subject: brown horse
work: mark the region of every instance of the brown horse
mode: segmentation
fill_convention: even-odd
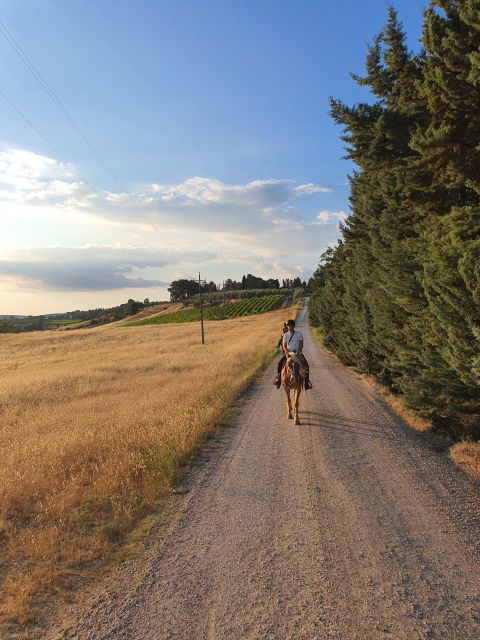
[[[295,352],[286,352],[286,361],[281,374],[281,381],[286,394],[288,416],[289,420],[294,418],[295,424],[300,424],[298,412],[299,400],[304,380],[302,367]],[[291,393],[293,390],[293,406],[292,404]]]

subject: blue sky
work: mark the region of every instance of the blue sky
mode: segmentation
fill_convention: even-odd
[[[339,131],[327,115],[329,94],[352,104],[369,96],[350,79],[349,72],[362,73],[366,45],[385,22],[386,3],[382,1],[193,1],[0,0],[0,17],[132,196],[127,198],[115,180],[81,140],[1,35],[0,40],[0,88],[62,154],[62,161],[0,95],[0,313],[42,313],[115,304],[129,297],[166,299],[165,282],[199,271],[216,281],[250,272],[267,277],[309,276],[323,250],[338,237],[338,223],[348,212],[347,163],[343,159]],[[407,31],[411,48],[417,49],[424,1],[399,0],[395,5]],[[138,203],[168,240],[167,244],[140,216]]]

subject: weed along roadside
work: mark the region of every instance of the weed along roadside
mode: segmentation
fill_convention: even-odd
[[[95,571],[108,562],[145,515],[155,510],[182,474],[183,465],[218,424],[227,409],[261,367],[270,359],[286,311],[275,311],[261,315],[208,323],[207,346],[199,345],[197,324],[121,328],[117,326],[100,330],[1,336],[5,356],[0,365],[0,394],[3,416],[1,428],[2,464],[0,471],[1,545],[0,621],[4,630],[41,623],[40,609],[55,594],[66,592],[95,566]]]

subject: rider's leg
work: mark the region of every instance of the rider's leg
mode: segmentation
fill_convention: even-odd
[[[277,367],[277,376],[273,382],[277,387],[278,388],[280,388],[281,384],[281,372],[284,365],[286,359],[285,356],[281,356],[283,357],[279,360]]]
[[[304,384],[305,390],[311,389],[312,385],[309,379],[309,366],[308,362],[303,354],[300,354],[299,358],[301,362],[302,366],[304,370]]]

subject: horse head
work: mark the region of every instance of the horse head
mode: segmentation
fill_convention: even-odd
[[[286,352],[285,375],[285,380],[291,387],[295,387],[302,382],[301,371],[301,365],[296,353],[294,352]]]

